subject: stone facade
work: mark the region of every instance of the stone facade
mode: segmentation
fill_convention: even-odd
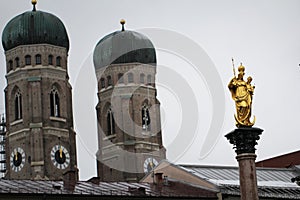
[[[6,135],[6,151],[7,169],[6,178],[11,179],[38,179],[61,180],[64,172],[71,169],[77,169],[76,153],[75,132],[73,128],[72,95],[72,89],[68,79],[67,64],[67,48],[44,44],[18,46],[5,52],[7,67],[6,65],[7,73],[6,75],[7,83],[5,90],[7,134]],[[57,159],[57,154],[61,158],[57,164]],[[22,159],[17,156],[21,155]]]
[[[160,104],[156,97],[157,93],[155,83],[156,66],[136,63],[128,63],[124,64],[114,64],[105,68],[101,68],[96,71],[98,82],[98,96],[99,102],[96,107],[97,111],[98,127],[98,137],[97,168],[98,175],[102,181],[137,181],[143,177],[156,163],[165,158],[165,149],[162,144],[160,109]],[[113,118],[108,117],[113,116]]]

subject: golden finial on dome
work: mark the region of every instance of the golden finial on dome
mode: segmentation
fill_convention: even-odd
[[[124,31],[125,30],[124,25],[126,22],[123,18],[122,20],[121,18],[120,23],[122,26],[122,31]]]
[[[31,1],[33,5],[33,11],[36,11],[36,8],[37,0],[33,0]]]
[[[123,26],[126,22],[124,19],[121,19],[120,22]]]

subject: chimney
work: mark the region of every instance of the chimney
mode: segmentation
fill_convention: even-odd
[[[155,172],[154,179],[154,183],[158,185],[162,185],[163,181],[163,176],[162,178],[163,173],[159,172],[157,172],[156,174]]]
[[[69,191],[72,192],[74,191],[77,181],[76,172],[76,170],[70,170],[63,173],[63,183],[64,189]]]
[[[90,178],[87,182],[88,182],[98,185],[100,184],[100,177],[94,177]]]

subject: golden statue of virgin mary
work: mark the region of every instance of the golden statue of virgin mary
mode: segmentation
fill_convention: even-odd
[[[228,87],[232,95],[232,98],[235,102],[236,108],[236,112],[235,116],[236,124],[237,127],[251,127],[254,125],[255,121],[255,115],[252,123],[250,120],[252,108],[252,99],[254,91],[255,86],[251,85],[252,78],[250,75],[247,79],[247,83],[245,80],[244,82],[245,68],[242,64],[238,67],[238,73],[237,78],[234,74],[234,76],[231,80],[228,85]]]

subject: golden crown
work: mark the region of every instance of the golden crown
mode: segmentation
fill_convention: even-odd
[[[238,71],[241,72],[241,71],[244,72],[245,68],[242,64],[242,62],[238,68]]]

